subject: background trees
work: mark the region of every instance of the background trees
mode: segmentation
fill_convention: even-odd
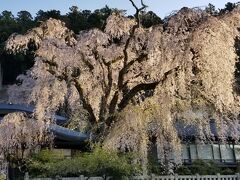
[[[17,17],[16,20],[18,24],[19,28],[19,33],[24,33],[35,25],[33,21],[33,18],[31,14],[27,11],[21,11],[17,13]]]
[[[29,52],[26,56],[21,54],[15,55],[11,55],[7,53],[4,49],[4,46],[5,42],[11,34],[16,33],[25,33],[28,29],[33,27],[35,24],[30,13],[26,11],[23,11],[19,12],[17,17],[14,17],[11,12],[7,11],[3,11],[0,17],[0,59],[2,67],[3,73],[3,83],[6,84],[10,84],[16,81],[16,76],[20,73],[22,73],[31,67],[32,67],[33,63],[33,58]]]
[[[213,15],[213,16],[218,14],[218,12],[213,4],[209,3],[207,7],[206,6],[205,11],[211,15]]]
[[[151,11],[145,12],[147,11],[142,11],[140,15],[141,23],[143,27],[148,28],[154,26],[154,25],[163,24],[163,20],[159,17],[153,12]]]

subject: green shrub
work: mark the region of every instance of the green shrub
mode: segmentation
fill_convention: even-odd
[[[46,150],[41,152],[41,153],[34,156],[29,160],[28,166],[29,174],[33,177],[54,177],[58,176],[65,177],[77,177],[82,174],[86,176],[112,176],[115,180],[123,176],[130,176],[135,173],[139,171],[138,166],[131,164],[133,155],[127,154],[119,154],[116,152],[107,151],[101,148],[96,147],[93,152],[89,153],[82,153],[76,156],[71,159],[64,158],[61,154],[57,154],[51,151]]]
[[[157,158],[153,156],[149,155],[148,160],[148,172],[159,175],[162,175],[164,172],[164,167],[160,164],[162,163],[159,163]]]
[[[190,169],[188,168],[190,167],[185,166],[181,166],[177,168],[175,172],[176,174],[181,175],[192,175],[192,173]]]
[[[28,159],[26,165],[28,170],[32,176],[37,177],[46,177],[51,174],[50,173],[55,164],[56,164],[64,160],[64,155],[61,153],[48,150],[43,150],[38,153],[39,154],[35,154],[30,158]]]
[[[206,161],[200,160],[196,160],[196,162],[195,160],[190,168],[191,172],[193,173],[191,174],[197,174],[197,173],[201,175],[214,175],[221,172],[220,168],[217,165],[217,164],[212,161]]]
[[[180,175],[192,175],[196,174],[203,175],[214,175],[218,173],[221,173],[221,169],[212,161],[209,161],[197,160],[193,162],[191,166],[181,166],[176,169],[175,173],[179,174]]]
[[[0,174],[0,180],[7,180],[7,178],[5,174]]]
[[[225,168],[227,169],[223,169],[221,172],[222,175],[232,175],[236,173],[233,169]]]

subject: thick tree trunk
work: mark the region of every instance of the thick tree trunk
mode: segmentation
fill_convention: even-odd
[[[16,174],[16,169],[12,167],[11,166],[11,165],[8,166],[7,179],[10,180],[16,180],[17,179]]]
[[[7,178],[8,180],[12,180],[23,179],[24,175],[19,169],[11,165],[11,163],[9,163],[7,171],[8,171],[7,174]]]
[[[2,86],[3,78],[3,73],[1,65],[1,61],[0,64],[0,89],[1,91],[3,84]]]

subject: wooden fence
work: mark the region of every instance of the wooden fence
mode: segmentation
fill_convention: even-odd
[[[139,176],[133,177],[133,180],[240,180],[240,174],[238,173],[234,175],[222,175],[218,174],[216,175],[203,175],[203,176],[196,174],[198,175],[179,175],[161,176]]]
[[[139,180],[240,180],[240,174],[238,173],[234,175],[219,175],[221,174],[213,175],[206,175],[202,176],[197,174],[195,175],[177,175],[161,176],[157,176],[153,175],[149,176],[135,176],[128,179]],[[86,177],[82,175],[78,177],[71,177],[65,178],[57,177],[53,179],[55,180],[103,180],[103,178],[101,177]],[[54,180],[51,178],[33,178],[35,179],[30,179],[33,180]],[[24,180],[29,180],[29,178],[28,174],[26,174]],[[108,180],[110,180],[115,179],[109,177]],[[129,178],[123,178],[123,180],[129,180],[127,179]]]

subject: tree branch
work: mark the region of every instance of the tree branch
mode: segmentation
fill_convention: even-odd
[[[139,84],[134,87],[125,95],[123,97],[121,101],[118,106],[119,107],[119,111],[120,111],[126,107],[129,102],[136,94],[142,90],[151,90],[155,89],[158,84],[160,83],[164,83],[168,76],[170,74],[174,71],[178,69],[180,67],[178,66],[170,70],[165,73],[164,74],[161,80],[153,83],[145,84]]]
[[[55,61],[54,63],[54,59],[57,57],[53,56],[51,60],[51,61],[43,58],[42,61],[43,62],[47,64],[52,67],[56,67],[57,69],[58,65]]]
[[[91,106],[84,97],[83,92],[83,88],[82,90],[81,85],[76,78],[72,76],[70,80],[69,79],[67,74],[67,70],[66,70],[60,74],[62,75],[57,75],[56,71],[53,70],[52,67],[57,67],[57,65],[54,61],[50,61],[45,59],[43,62],[49,65],[50,68],[47,71],[51,74],[55,76],[59,81],[66,81],[67,84],[71,82],[73,82],[79,94],[79,97],[82,102],[83,106],[83,108],[87,110],[90,116],[90,120],[92,123],[96,123],[96,118],[93,112],[93,110]]]
[[[143,0],[141,0],[141,3],[142,7],[138,8],[136,4],[135,4],[133,0],[129,0],[134,8],[136,9],[135,17],[137,21],[137,25],[139,28],[140,24],[140,20],[139,13],[143,10],[148,7],[148,6],[143,3]]]
[[[93,110],[91,106],[86,100],[84,97],[83,92],[83,90],[80,83],[79,83],[77,79],[73,79],[74,84],[79,94],[80,100],[82,101],[83,107],[83,108],[87,110],[90,116],[90,122],[95,123],[96,123],[96,118],[93,112]]]
[[[135,62],[145,58],[146,56],[145,54],[142,58],[141,56],[135,60],[128,62],[129,59],[127,50],[128,50],[130,43],[131,40],[133,39],[136,29],[140,27],[140,19],[139,15],[140,11],[141,11],[147,7],[143,2],[143,0],[141,0],[141,3],[142,7],[140,8],[138,8],[136,4],[135,4],[133,0],[129,0],[132,4],[133,6],[136,10],[135,17],[137,21],[137,24],[133,26],[133,27],[130,32],[129,38],[126,41],[123,52],[124,56],[123,69],[119,72],[118,81],[118,89],[115,93],[110,103],[110,113],[114,113],[114,112],[116,109],[117,104],[119,96],[119,92],[123,91],[124,85],[124,76],[127,71],[128,68]]]
[[[158,82],[153,82],[155,83],[143,84],[139,84],[134,87],[125,95],[121,101],[118,106],[120,111],[126,107],[129,102],[136,94],[142,90],[151,90],[156,88],[156,86],[160,83]]]
[[[108,63],[104,62],[104,65],[108,66],[107,67],[108,72],[107,77],[108,81],[107,85],[106,83],[104,83],[105,85],[104,94],[101,99],[100,111],[100,115],[99,119],[101,120],[102,118],[104,119],[107,112],[106,106],[107,108],[107,102],[109,98],[110,93],[112,89],[113,78],[112,77],[112,70],[111,63]]]
[[[52,61],[50,61],[46,59],[43,59],[45,60],[41,60],[49,66],[49,69],[46,70],[52,75],[56,77],[59,81],[63,81],[63,80],[67,81],[67,77],[66,72],[64,72],[60,75],[56,75],[56,71],[53,70],[54,66],[56,69],[58,67],[57,63],[56,63]]]
[[[82,60],[89,69],[91,72],[94,68],[94,67],[87,59],[86,61],[85,55],[81,52],[80,52],[82,59]]]

